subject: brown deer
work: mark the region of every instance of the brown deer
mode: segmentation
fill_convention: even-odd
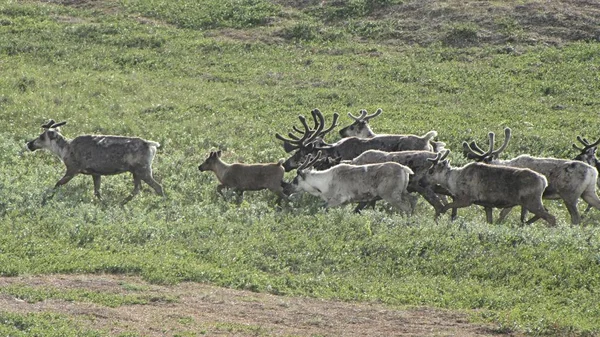
[[[280,200],[287,200],[287,196],[284,192],[286,184],[283,180],[284,172],[282,159],[278,163],[258,164],[244,164],[240,163],[228,164],[221,160],[221,151],[212,151],[203,163],[198,166],[199,172],[209,171],[213,171],[220,183],[217,187],[217,191],[221,196],[225,197],[222,191],[225,188],[230,188],[236,191],[239,197],[238,202],[242,201],[244,191],[253,191],[267,189],[278,195]]]

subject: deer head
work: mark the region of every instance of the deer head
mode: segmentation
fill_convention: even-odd
[[[590,143],[587,139],[577,135],[577,140],[584,146],[581,148],[574,144],[573,143],[573,147],[581,152],[573,159],[577,160],[582,161],[595,167],[600,167],[600,161],[596,157],[596,153],[598,144],[600,144],[600,139],[593,143]]]
[[[284,148],[287,152],[296,151],[292,156],[285,161],[284,166],[286,172],[298,167],[305,159],[308,154],[315,152],[318,147],[326,145],[321,139],[336,126],[340,114],[334,113],[332,125],[325,129],[325,122],[323,114],[318,109],[314,109],[311,113],[315,122],[315,126],[312,130],[308,125],[304,116],[299,116],[305,131],[300,132],[299,128],[294,128],[295,131],[301,133],[301,135],[297,136],[291,133],[289,134],[289,138],[284,137],[279,134],[276,134],[276,138],[284,142]]]
[[[339,133],[343,137],[349,137],[353,136],[365,138],[371,137],[375,135],[371,129],[368,124],[369,120],[380,115],[382,113],[382,109],[378,108],[375,113],[368,115],[366,110],[360,110],[360,116],[357,117],[352,114],[349,111],[348,116],[355,121],[350,125],[341,129]]]
[[[35,139],[27,142],[27,148],[31,151],[44,148],[50,149],[55,144],[57,140],[63,138],[60,132],[59,127],[64,125],[68,122],[64,121],[57,124],[52,118],[48,123],[41,125],[44,131]]]

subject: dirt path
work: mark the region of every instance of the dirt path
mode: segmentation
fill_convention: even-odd
[[[17,285],[32,287],[64,289],[78,289],[111,294],[136,294],[158,299],[142,305],[126,305],[113,308],[91,303],[51,299],[31,304],[8,294],[0,294],[0,311],[20,313],[35,312],[48,312],[65,314],[91,329],[101,329],[115,336],[127,332],[145,336],[204,335],[250,336],[475,336],[490,336],[497,335],[490,326],[468,323],[467,318],[464,314],[426,308],[415,308],[407,310],[393,310],[380,305],[348,303],[305,298],[287,297],[221,288],[197,283],[184,283],[174,286],[151,285],[138,278],[108,275],[54,275],[46,276],[0,278],[0,288]],[[172,301],[159,300],[166,298],[173,299]]]

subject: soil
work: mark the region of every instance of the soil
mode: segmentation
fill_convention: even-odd
[[[0,294],[0,312],[23,313],[37,313],[44,312],[67,315],[86,329],[102,330],[113,336],[128,333],[135,333],[144,336],[186,336],[207,335],[240,336],[499,336],[493,325],[470,323],[467,314],[423,307],[398,310],[378,304],[351,303],[298,297],[287,297],[230,289],[195,283],[183,283],[171,286],[152,285],[136,277],[113,275],[48,275],[41,276],[0,277],[0,288],[17,285],[64,290],[77,289],[114,294],[147,296],[151,299],[147,304],[125,305],[113,308],[93,303],[52,299],[31,303],[7,294]]]

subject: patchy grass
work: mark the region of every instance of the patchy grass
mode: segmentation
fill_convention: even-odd
[[[6,2],[0,5],[0,106],[6,127],[0,134],[0,274],[102,273],[133,274],[155,283],[200,282],[260,292],[384,303],[390,305],[423,305],[476,312],[479,318],[495,322],[501,331],[521,331],[536,334],[597,334],[600,328],[596,291],[600,281],[598,210],[591,211],[580,228],[568,226],[566,210],[557,201],[545,204],[559,219],[559,228],[547,229],[543,223],[521,228],[514,213],[504,225],[486,225],[480,208],[463,209],[457,223],[434,222],[432,208],[421,202],[416,215],[407,219],[381,208],[358,215],[350,214],[350,207],[323,212],[315,199],[303,195],[279,212],[275,208],[275,197],[266,192],[249,193],[239,206],[216,197],[214,175],[198,173],[197,166],[212,148],[222,149],[226,161],[273,162],[287,155],[273,135],[297,125],[297,116],[318,107],[330,118],[331,113],[383,108],[384,114],[372,122],[374,131],[421,134],[434,129],[453,152],[453,162],[461,165],[460,144],[467,139],[484,142],[488,131],[500,132],[507,125],[513,129],[513,142],[506,151],[506,158],[522,153],[569,158],[574,156],[571,145],[577,135],[598,138],[597,121],[599,103],[599,42],[578,31],[597,31],[597,4],[562,1],[542,2],[437,2],[353,1],[351,7],[325,1],[323,13],[318,2],[205,1],[206,8],[223,16],[212,23],[213,15],[201,14],[199,2],[133,1]],[[136,135],[162,143],[153,168],[168,195],[162,199],[146,189],[128,205],[119,205],[133,187],[130,175],[112,176],[103,180],[104,202],[93,199],[91,178],[77,176],[42,207],[41,200],[64,172],[63,164],[46,152],[27,153],[24,142],[38,135],[40,125],[50,118],[70,121],[62,130],[67,137],[88,133]],[[53,289],[33,290],[25,287],[8,292],[23,291],[33,298],[64,297],[90,298],[98,295]]]

